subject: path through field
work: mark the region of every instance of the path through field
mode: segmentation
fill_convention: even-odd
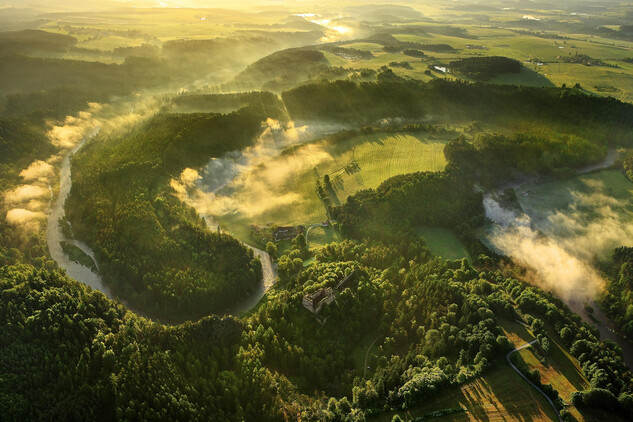
[[[543,395],[552,407],[557,415],[560,422],[564,422],[560,415],[554,403],[544,391],[543,391],[525,376],[512,362],[510,358],[512,354],[522,349],[529,347],[538,341],[536,339],[532,341],[514,349],[507,354],[506,358],[511,367],[528,383],[533,387],[541,394]]]

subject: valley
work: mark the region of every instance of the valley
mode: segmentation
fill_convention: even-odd
[[[626,2],[442,1],[395,3],[233,2],[210,5],[200,0],[101,2],[7,0],[0,3],[0,411],[1,420],[436,421],[624,421],[633,418],[633,58],[632,4]]]

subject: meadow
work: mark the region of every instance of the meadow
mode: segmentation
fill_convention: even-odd
[[[248,225],[252,224],[263,225],[270,223],[280,225],[310,225],[327,219],[326,210],[315,189],[315,183],[326,175],[330,177],[333,189],[329,194],[333,204],[337,205],[346,201],[348,196],[362,189],[377,187],[383,181],[398,174],[420,171],[440,171],[446,164],[442,149],[451,137],[434,135],[424,132],[416,133],[378,134],[363,135],[334,144],[321,141],[300,146],[269,160],[265,166],[258,166],[244,176],[248,180],[257,179],[266,181],[269,195],[263,200],[271,206],[253,212],[252,200],[261,198],[252,192],[252,185],[247,183],[235,183],[220,192],[220,199],[227,198],[235,205],[216,217],[222,228],[244,241],[252,242]],[[315,245],[337,239],[334,235],[323,233],[322,229],[312,229],[309,240]],[[352,162],[357,162],[360,170],[350,175],[345,172],[344,167]],[[290,169],[281,177],[276,177],[283,169]]]
[[[392,67],[393,72],[398,76],[426,81],[439,77],[451,79],[470,79],[462,75],[445,74],[437,72],[427,73],[429,65],[445,65],[454,59],[476,56],[506,56],[520,61],[525,65],[521,74],[501,74],[487,82],[494,83],[540,86],[555,86],[580,84],[583,89],[597,95],[612,96],[622,101],[632,101],[633,83],[633,65],[620,60],[633,57],[633,42],[621,40],[616,41],[584,34],[566,35],[566,39],[549,38],[530,34],[518,34],[512,29],[478,25],[459,24],[455,27],[463,29],[468,34],[468,38],[435,33],[433,24],[423,23],[428,33],[422,35],[405,33],[398,33],[397,28],[392,30],[392,34],[398,41],[425,44],[448,44],[456,50],[448,52],[424,51],[428,56],[422,59],[410,57],[401,53],[384,52],[379,44],[364,42],[352,42],[341,46],[373,52],[374,58],[366,60],[346,60],[331,54],[326,56],[333,66],[341,66],[349,69],[362,67],[376,70],[392,62],[409,61],[410,68]],[[602,60],[609,65],[618,67],[590,66],[574,63],[562,63],[562,57],[578,53]],[[418,22],[401,26],[403,27],[420,25]],[[446,27],[436,24],[437,32]]]
[[[431,418],[435,421],[495,421],[518,420],[543,421],[556,420],[553,410],[543,397],[523,380],[504,360],[484,375],[460,386],[450,387],[426,402],[405,411],[381,413],[367,420],[378,422],[388,422],[396,414],[411,419],[446,409],[456,409],[461,407],[464,411],[448,415]],[[550,354],[544,359],[537,358],[531,346],[518,352],[530,370],[536,369],[540,372],[542,384],[551,384],[561,395],[565,403],[569,403],[572,392],[588,388],[588,383],[577,360],[566,351],[558,335],[550,328],[549,335],[553,343]],[[534,337],[529,327],[515,321],[504,319],[500,321],[504,333],[515,348],[534,340]],[[573,406],[566,407],[578,422],[598,422],[608,418],[615,422],[623,420],[618,416],[595,409],[584,409],[580,410]]]
[[[418,232],[421,237],[423,237],[427,245],[433,254],[443,258],[453,260],[465,258],[471,258],[463,244],[452,231],[444,228],[434,227],[421,227]]]
[[[424,416],[439,410],[461,408],[466,411],[431,419],[435,421],[505,421],[509,420],[544,421],[555,420],[554,412],[544,398],[529,386],[506,364],[501,363],[498,367],[489,371],[486,375],[460,386],[451,387],[438,394],[422,405],[414,407],[406,411],[384,413],[367,420],[378,422],[389,422],[396,413],[406,419]]]
[[[318,45],[330,41],[339,42],[339,46],[372,52],[372,59],[346,59],[325,51],[325,56],[331,66],[354,70],[363,68],[377,70],[394,62],[409,62],[407,67],[390,67],[397,76],[427,81],[435,78],[462,79],[470,80],[467,76],[433,71],[429,72],[429,66],[437,65],[446,66],[451,60],[475,56],[505,56],[521,61],[526,68],[519,74],[502,74],[487,82],[539,86],[579,85],[588,92],[604,96],[612,96],[623,101],[633,101],[633,64],[621,60],[633,57],[633,41],[625,39],[613,39],[577,30],[578,21],[568,14],[557,11],[538,10],[534,15],[557,22],[554,26],[536,24],[533,29],[527,29],[522,11],[494,9],[472,13],[443,4],[431,2],[418,8],[438,17],[437,22],[419,21],[393,24],[386,31],[398,41],[425,44],[449,44],[454,51],[425,51],[427,57],[421,59],[408,56],[400,52],[384,52],[382,44],[370,38],[364,38],[366,31],[351,29],[347,32],[333,36],[327,26],[320,28],[328,36],[314,38],[308,44]],[[41,28],[47,31],[75,36],[79,43],[67,53],[51,52],[37,52],[32,55],[111,63],[124,61],[124,57],[115,57],[112,52],[120,48],[132,48],[148,45],[160,48],[163,43],[175,40],[200,40],[221,37],[246,37],[277,33],[279,37],[291,38],[290,34],[309,34],[305,20],[288,18],[288,11],[246,12],[215,9],[182,9],[177,11],[156,8],[122,12],[110,12],[97,19],[93,15],[69,14],[49,21]],[[563,63],[562,58],[576,54],[583,54],[615,67]],[[310,29],[319,29],[315,23]]]

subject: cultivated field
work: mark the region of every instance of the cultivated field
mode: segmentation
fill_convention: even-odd
[[[500,362],[498,366],[490,371],[484,376],[458,387],[452,387],[429,399],[424,404],[406,411],[382,413],[370,421],[387,422],[397,413],[404,418],[418,417],[438,410],[461,407],[467,411],[431,419],[435,421],[506,421],[513,420],[536,421],[549,421],[554,420],[555,416],[553,411],[545,399],[514,372],[506,362]]]
[[[470,79],[461,75],[444,74],[434,71],[429,75],[427,71],[430,65],[447,65],[451,60],[475,56],[505,56],[521,61],[525,68],[521,73],[500,75],[487,81],[495,83],[540,86],[559,86],[563,84],[571,86],[577,83],[585,90],[602,96],[612,96],[623,101],[633,101],[633,64],[620,61],[633,56],[633,42],[619,40],[617,41],[582,34],[574,35],[567,35],[568,39],[555,39],[526,34],[518,34],[512,30],[503,28],[495,28],[479,25],[454,25],[465,31],[463,37],[444,35],[435,32],[441,32],[445,26],[426,23],[422,23],[429,33],[423,35],[405,34],[394,34],[395,38],[401,41],[425,44],[449,44],[455,51],[443,52],[424,51],[428,57],[421,59],[398,53],[386,53],[375,43],[349,43],[342,46],[372,52],[375,57],[368,60],[346,60],[331,54],[326,56],[333,66],[356,68],[364,67],[376,70],[393,62],[407,61],[411,68],[393,67],[393,72],[400,76],[427,81],[436,77]],[[583,54],[617,67],[562,63],[562,57],[576,54]],[[412,23],[407,26],[420,25],[420,23]]]
[[[397,413],[406,418],[418,417],[442,409],[452,409],[460,407],[466,411],[431,419],[440,422],[457,421],[506,421],[510,420],[541,421],[556,420],[553,410],[543,397],[531,387],[503,360],[483,376],[461,386],[448,388],[422,405],[400,412],[388,412],[369,419],[378,422],[388,422]],[[531,369],[538,368],[543,384],[552,383],[568,404],[572,391],[587,388],[588,383],[582,374],[579,363],[560,346],[560,339],[550,329],[550,338],[552,342],[551,352],[546,364],[540,363],[529,348],[518,352]],[[517,347],[535,339],[532,333],[524,326],[515,321],[503,320],[501,325],[512,344]],[[568,409],[578,422],[622,421],[617,415],[609,414],[599,410],[579,410],[571,405]]]

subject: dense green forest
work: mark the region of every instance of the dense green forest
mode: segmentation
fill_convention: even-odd
[[[275,119],[281,122],[287,122],[287,117],[283,105],[277,96],[271,92],[261,91],[253,91],[251,92],[245,92],[226,94],[207,94],[189,93],[176,96],[166,108],[172,108],[188,110],[225,113],[229,111],[236,111],[245,107],[252,107],[260,111],[263,117]]]
[[[326,79],[330,66],[323,53],[316,50],[296,48],[280,51],[265,57],[251,64],[236,76],[232,82],[228,84],[228,88],[237,88],[243,90],[260,88],[276,91],[290,88],[306,80]],[[347,71],[342,71],[342,75],[347,75]]]
[[[599,342],[594,331],[582,323],[559,299],[497,271],[477,272],[465,261],[441,261],[432,257],[422,242],[383,243],[346,241],[328,246],[317,255],[316,263],[304,269],[293,252],[279,260],[281,282],[252,315],[239,320],[213,317],[169,327],[137,317],[101,294],[57,273],[25,267],[5,267],[0,270],[0,294],[5,305],[0,310],[0,351],[4,377],[0,378],[0,412],[10,419],[63,419],[128,420],[140,415],[148,419],[227,420],[276,420],[299,417],[303,420],[360,420],[385,408],[406,409],[452,385],[464,383],[500,363],[511,346],[499,325],[504,320],[522,319],[539,331],[540,346],[546,350],[549,336],[561,340],[581,364],[592,388],[574,398],[575,404],[606,408],[630,417],[632,381],[615,344]],[[352,273],[351,281],[336,294],[336,302],[325,307],[318,319],[300,304],[304,294],[333,285]],[[377,340],[378,355],[368,378],[363,378],[350,356],[360,340],[368,336]],[[607,400],[592,402],[593,395],[600,395]]]
[[[0,56],[15,54],[26,54],[38,51],[59,52],[65,52],[71,49],[78,41],[75,37],[62,34],[58,34],[40,30],[23,30],[19,31],[0,32]]]
[[[94,96],[109,98],[113,95],[126,95],[139,90],[171,87],[175,90],[197,78],[205,77],[214,71],[223,76],[228,69],[239,70],[254,60],[283,48],[295,46],[307,41],[315,41],[321,36],[319,32],[288,33],[282,32],[253,33],[248,36],[238,36],[206,40],[176,40],[165,42],[156,56],[133,50],[119,63],[107,63],[92,61],[29,56],[29,51],[65,51],[76,42],[76,38],[40,31],[0,32],[0,95],[19,94],[70,87]],[[282,69],[279,63],[274,69]]]
[[[522,174],[563,177],[574,173],[572,169],[598,161],[606,155],[609,140],[607,133],[594,132],[589,136],[557,131],[550,128],[528,128],[525,132],[517,133],[511,135],[492,132],[477,132],[470,141],[463,135],[447,144],[444,150],[445,155],[449,164],[446,170],[465,180],[477,181],[488,186],[510,179],[518,172]],[[630,134],[622,142],[629,142]],[[496,163],[492,167],[489,163]]]
[[[603,302],[605,309],[610,316],[624,332],[629,337],[633,336],[633,248],[622,246],[615,249],[612,256],[612,260],[609,266],[609,276]]]
[[[590,96],[576,89],[493,85],[436,79],[427,83],[411,80],[402,80],[371,83],[356,83],[348,81],[321,82],[303,85],[284,92],[282,98],[292,118],[298,120],[319,120],[361,123],[370,123],[382,118],[397,117],[421,119],[426,116],[440,116],[447,121],[472,120],[484,120],[489,122],[506,123],[510,121],[538,121],[542,124],[562,125],[573,132],[591,131],[596,126],[601,127],[616,142],[629,135],[633,124],[633,105],[621,102],[614,99]]]
[[[231,236],[210,232],[198,214],[175,197],[169,181],[187,167],[200,167],[211,157],[250,145],[259,131],[262,114],[254,109],[246,108],[226,115],[198,113],[186,114],[159,114],[128,135],[113,137],[97,137],[73,157],[73,185],[67,205],[68,217],[78,238],[85,241],[94,249],[104,281],[130,302],[151,314],[172,320],[181,320],[224,311],[232,303],[254,289],[261,279],[261,267],[251,252]]]
[[[415,227],[425,225],[440,227],[455,228],[462,223],[476,227],[482,224],[484,220],[482,201],[482,195],[474,190],[472,183],[464,183],[443,172],[439,173],[426,172],[396,176],[384,182],[376,189],[363,190],[349,197],[345,205],[331,209],[331,214],[339,223],[344,234],[353,238],[396,239],[401,238]]]

